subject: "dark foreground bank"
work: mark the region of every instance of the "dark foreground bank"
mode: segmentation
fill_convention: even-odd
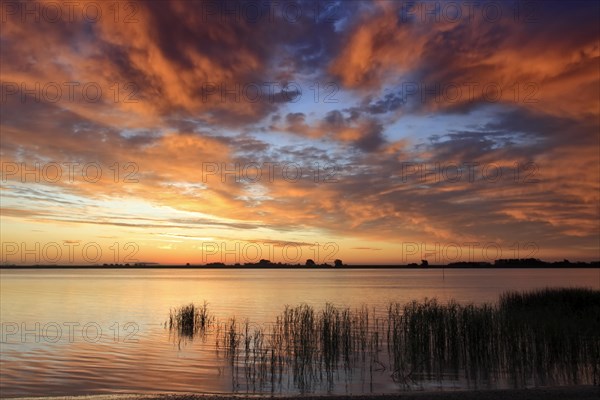
[[[30,398],[26,399],[63,400],[221,400],[262,399],[275,398],[279,400],[295,399],[310,400],[372,400],[379,399],[390,400],[394,399],[409,400],[526,400],[597,400],[600,395],[600,386],[574,386],[570,387],[499,390],[484,390],[441,392],[409,392],[396,394],[374,395],[315,396],[276,396],[272,397],[266,396],[220,395],[171,395],[167,394],[157,395],[103,395],[95,396]],[[27,400],[22,398],[19,400]]]

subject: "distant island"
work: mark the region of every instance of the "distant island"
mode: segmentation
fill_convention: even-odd
[[[474,268],[478,269],[497,268],[600,268],[600,261],[582,262],[583,261],[572,262],[568,260],[549,262],[534,258],[526,258],[522,259],[499,259],[492,262],[456,262],[445,264],[429,264],[427,260],[421,260],[421,263],[397,264],[345,264],[340,260],[335,260],[332,264],[326,263],[317,264],[311,258],[303,264],[288,264],[279,262],[275,263],[264,259],[256,263],[228,264],[217,262],[202,264],[163,264],[152,262],[142,262],[118,264],[74,265],[44,264],[27,265],[3,264],[0,269],[41,269],[60,268],[71,269],[78,268],[87,269],[110,268],[141,268],[150,269],[161,268],[222,269],[442,269],[459,269]]]

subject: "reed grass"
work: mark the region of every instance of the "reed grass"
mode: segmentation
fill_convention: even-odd
[[[197,306],[191,303],[181,307],[170,310],[168,325],[170,330],[174,331],[183,337],[191,338],[200,333],[205,333],[206,329],[211,326],[212,322],[214,321],[214,317],[209,314],[208,309],[208,303],[205,301],[202,306]]]
[[[248,391],[262,391],[266,386],[274,390],[286,381],[302,393],[310,392],[323,383],[331,391],[337,378],[351,380],[355,374],[372,385],[374,378],[379,381],[388,379],[403,387],[418,387],[428,381],[456,381],[463,379],[475,387],[483,383],[507,382],[516,388],[528,385],[600,384],[600,291],[588,289],[546,289],[522,293],[512,292],[502,294],[496,304],[462,305],[452,301],[446,304],[430,299],[403,304],[391,303],[386,312],[379,313],[364,306],[355,310],[327,304],[321,311],[305,304],[293,307],[287,306],[269,327],[251,327],[248,321],[240,325],[234,317],[218,325],[214,335],[217,349],[224,347],[236,383]],[[213,323],[205,303],[199,308],[192,304],[170,311],[169,327],[181,335],[193,337]]]

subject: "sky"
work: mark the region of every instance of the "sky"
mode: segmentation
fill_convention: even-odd
[[[148,262],[168,264],[249,263],[262,259],[293,264],[312,259],[317,263],[375,264],[442,263],[518,258],[582,261],[600,260],[600,5],[591,1],[454,2],[418,1],[157,1],[2,1],[0,11],[1,222],[2,264],[87,264]]]

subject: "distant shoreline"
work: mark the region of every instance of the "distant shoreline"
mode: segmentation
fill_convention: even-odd
[[[0,269],[13,270],[38,269],[94,269],[117,270],[172,269],[184,269],[195,270],[199,269],[214,270],[326,270],[378,269],[430,270],[445,269],[472,269],[491,270],[514,269],[595,269],[600,268],[600,262],[595,262],[591,263],[574,263],[570,266],[548,264],[541,266],[533,265],[529,266],[519,265],[504,265],[500,266],[494,265],[487,266],[449,265],[430,265],[426,267],[419,266],[397,265],[344,265],[343,267],[323,266],[313,266],[275,265],[268,266],[246,265],[241,265],[237,266],[231,265],[216,266],[212,265],[129,265],[129,266],[117,265],[7,265],[0,266]]]

